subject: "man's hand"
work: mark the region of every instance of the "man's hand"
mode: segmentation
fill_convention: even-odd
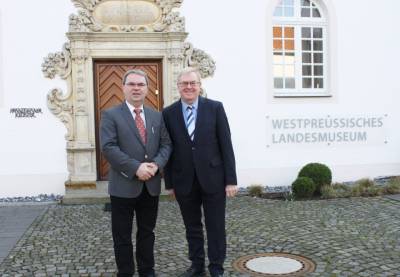
[[[136,174],[141,181],[146,181],[152,177],[155,173],[157,171],[154,171],[154,165],[150,163],[141,163],[136,173]]]
[[[150,163],[148,163],[148,165],[152,173],[152,176],[155,176],[156,172],[157,174],[158,169],[158,165],[154,162]]]
[[[169,196],[173,199],[175,199],[175,194],[174,189],[168,189],[166,190]]]
[[[238,190],[237,186],[235,185],[227,185],[225,188],[227,197],[233,197],[237,194]]]

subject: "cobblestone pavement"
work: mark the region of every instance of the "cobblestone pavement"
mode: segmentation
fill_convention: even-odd
[[[306,276],[324,276],[328,277],[365,276],[400,276],[400,202],[382,198],[359,198],[330,200],[285,202],[276,200],[257,199],[242,196],[228,201],[227,212],[228,251],[226,265],[226,276],[247,276],[236,272],[231,266],[233,260],[244,255],[267,252],[283,252],[302,255],[313,260],[317,266],[316,271]],[[114,276],[116,270],[114,261],[110,225],[110,214],[102,210],[103,205],[55,206],[47,206],[47,211],[36,219],[0,266],[0,276]],[[189,265],[186,255],[187,249],[182,221],[176,202],[160,202],[159,214],[156,233],[156,270],[159,276],[168,276],[175,277]]]
[[[14,246],[32,223],[37,217],[45,211],[46,207],[41,205],[18,206],[14,206],[11,202],[8,206],[0,206],[0,264]]]

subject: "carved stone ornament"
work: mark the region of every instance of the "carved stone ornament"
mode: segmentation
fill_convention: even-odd
[[[47,105],[50,111],[64,123],[67,129],[67,133],[65,137],[68,141],[73,140],[73,109],[71,95],[71,91],[68,91],[65,95],[62,90],[57,88],[54,88],[48,93],[47,98]],[[70,80],[71,76],[71,71],[72,67],[71,60],[70,44],[65,42],[62,52],[52,53],[47,56],[44,60],[42,67],[42,71],[45,77],[51,79],[55,78],[56,75],[65,80],[66,79]]]
[[[47,56],[42,64],[42,72],[46,78],[53,79],[57,74],[61,79],[66,79],[71,73],[71,59],[70,46],[68,42],[63,45],[63,52],[52,53]]]
[[[179,12],[173,10],[181,6],[183,0],[71,0],[78,10],[78,15],[72,14],[69,18],[69,31],[72,32],[185,32],[185,22],[184,18],[179,16]]]
[[[184,49],[184,54],[185,58],[184,67],[193,67],[197,68],[200,72],[202,79],[213,76],[214,73],[216,68],[215,63],[215,61],[206,53],[202,50],[194,48],[192,44],[188,42],[186,42],[183,47]]]
[[[97,23],[91,14],[88,10],[79,10],[77,15],[71,14],[69,18],[69,31],[72,32],[91,32],[89,31],[97,32],[101,31],[103,27],[101,24]]]
[[[89,57],[89,55],[84,53],[82,54],[73,55],[71,58],[76,64],[80,65],[84,63]]]
[[[73,112],[73,108],[70,99],[70,93],[64,94],[62,90],[57,88],[54,88],[48,93],[47,98],[47,105],[50,111],[63,122],[67,129],[67,133],[65,137],[67,141],[73,141],[73,118],[72,116]]]
[[[179,53],[175,53],[173,54],[169,54],[168,56],[168,60],[174,65],[181,65],[185,58],[183,54]]]

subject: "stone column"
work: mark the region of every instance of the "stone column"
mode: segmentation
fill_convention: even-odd
[[[66,189],[95,189],[97,176],[96,169],[94,122],[94,115],[93,96],[90,92],[89,86],[93,79],[91,75],[91,70],[92,62],[89,56],[89,51],[88,40],[84,37],[80,40],[71,41],[72,81],[73,108],[74,112],[73,116],[74,120],[74,140],[68,142],[67,149],[70,165],[70,177],[66,184]]]

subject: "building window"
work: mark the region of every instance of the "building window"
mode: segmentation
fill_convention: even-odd
[[[274,12],[274,16],[284,16],[289,17],[294,16],[294,0],[283,0],[285,1],[280,1]]]
[[[327,88],[328,83],[327,60],[327,23],[321,9],[318,5],[317,1],[307,0],[281,0],[275,8],[273,15],[272,39],[273,49],[273,84],[275,96],[329,96],[329,92]]]

